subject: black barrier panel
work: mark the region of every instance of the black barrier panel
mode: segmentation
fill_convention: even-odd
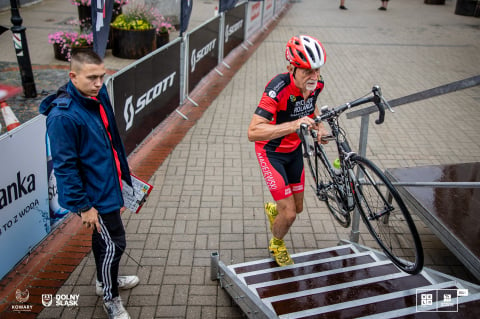
[[[128,155],[136,148],[153,129],[173,111],[177,108],[180,102],[180,40],[141,62],[134,67],[115,77],[113,83],[113,87],[115,107],[115,115],[121,136]]]
[[[215,68],[218,63],[219,32],[220,28],[220,20],[218,17],[193,32],[189,36],[189,52],[187,61],[189,62],[188,73],[188,93],[190,93],[205,75]]]
[[[241,44],[244,40],[246,22],[246,4],[244,3],[225,13],[225,19],[224,42],[224,53],[223,57],[225,57],[235,48]]]

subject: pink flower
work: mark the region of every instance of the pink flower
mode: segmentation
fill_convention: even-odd
[[[73,31],[67,31],[69,32],[62,31],[58,31],[48,35],[48,42],[51,44],[59,44],[60,48],[62,54],[68,53],[67,54],[68,61],[70,58],[70,52],[72,48],[93,46],[93,33],[80,33]]]
[[[91,0],[71,0],[71,3],[76,6],[81,6],[79,5],[86,6],[91,6]],[[129,0],[115,0],[114,3],[118,4],[121,6],[128,4]]]

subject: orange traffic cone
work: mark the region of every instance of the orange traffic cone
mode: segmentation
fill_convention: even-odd
[[[2,101],[1,103],[0,101],[1,110],[4,120],[6,124],[7,131],[10,131],[17,127],[21,125],[21,124],[17,118],[8,104],[4,101]]]

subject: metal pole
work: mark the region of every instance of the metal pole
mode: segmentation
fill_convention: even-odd
[[[365,157],[366,153],[368,134],[369,114],[361,116],[361,122],[359,142],[359,146],[358,155]],[[358,243],[359,239],[359,231],[360,215],[356,206],[353,214],[352,227],[350,237],[350,241],[353,242]],[[358,170],[357,173],[358,175]]]
[[[220,38],[218,50],[218,64],[222,63],[224,52],[225,32],[225,13],[223,12],[221,13],[220,14],[220,23],[219,38]]]
[[[218,252],[212,252],[211,255],[211,270],[210,279],[213,281],[220,279],[219,276],[219,256]]]
[[[25,32],[26,28],[22,24],[22,19],[19,13],[17,4],[17,0],[10,0],[11,6],[11,21],[13,25],[11,28],[13,35],[13,40],[18,62],[19,67],[21,75],[22,84],[24,92],[25,97],[29,98],[33,98],[37,96],[32,69],[28,48],[26,36]]]

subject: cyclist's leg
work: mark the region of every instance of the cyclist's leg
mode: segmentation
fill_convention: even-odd
[[[295,196],[291,196],[276,201],[277,205],[278,214],[275,220],[273,225],[272,232],[273,236],[278,239],[283,239],[288,232],[291,226],[295,220],[297,213]]]
[[[274,223],[272,232],[275,237],[281,239],[285,236],[296,218],[296,215],[302,212],[303,210],[304,188],[305,176],[302,153],[301,148],[298,148],[297,150],[289,154],[289,161],[284,165],[289,191],[293,196],[286,197],[277,201],[277,209],[279,213]]]
[[[286,193],[290,192],[287,182],[286,172],[284,166],[284,160],[281,155],[277,155],[276,153],[272,152],[267,152],[261,147],[257,146],[255,147],[257,159],[259,163],[264,179],[269,190],[272,196],[275,201],[284,198]]]
[[[275,215],[271,214],[271,208],[269,204],[266,205],[266,212],[272,224],[272,232],[273,236],[269,242],[269,251],[273,254],[276,261],[279,266],[286,266],[294,263],[287,251],[283,238],[288,231],[296,216],[297,209],[291,187],[288,183],[286,169],[286,165],[289,162],[290,154],[280,154],[273,152],[266,152],[262,149],[256,148],[256,153],[264,178],[269,189],[276,204],[274,208]]]

